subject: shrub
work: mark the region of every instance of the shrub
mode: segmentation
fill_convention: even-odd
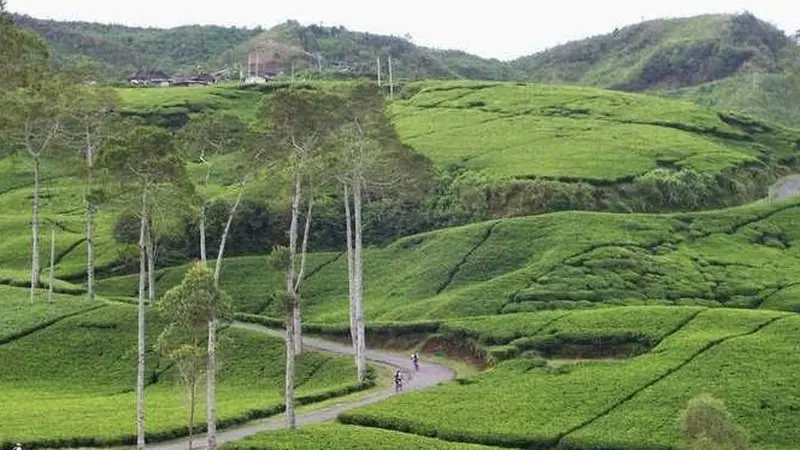
[[[689,401],[687,407],[681,414],[680,423],[683,439],[695,450],[742,450],[747,448],[747,436],[745,430],[737,424],[732,416],[727,410],[723,402],[709,394],[702,394]]]

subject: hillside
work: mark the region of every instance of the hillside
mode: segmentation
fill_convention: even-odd
[[[383,56],[384,76],[388,77],[387,59],[391,54],[395,79],[464,78],[499,80],[515,78],[517,73],[502,61],[485,59],[459,51],[434,50],[418,46],[404,38],[351,31],[341,27],[303,26],[295,21],[289,21],[267,30],[229,27],[189,25],[169,29],[143,28],[84,22],[62,22],[17,15],[15,22],[40,34],[51,47],[55,63],[61,65],[78,56],[89,57],[102,65],[110,80],[123,80],[138,68],[158,68],[174,76],[176,72],[196,70],[198,66],[211,72],[225,67],[246,70],[248,52],[258,52],[263,60],[275,60],[287,74],[295,67],[299,72],[310,68],[308,76],[339,77],[376,77],[376,57]],[[315,73],[321,67],[323,74]]]
[[[749,13],[734,15],[707,15],[688,18],[651,20],[618,29],[611,33],[565,44],[512,62],[514,67],[525,72],[527,79],[535,81],[580,84],[626,90],[668,89],[696,85],[745,72],[780,72],[786,68],[786,57],[796,44],[782,32]]]
[[[210,71],[218,70],[217,60],[223,52],[255,36],[262,31],[256,29],[230,28],[215,26],[185,26],[167,29],[129,27],[120,25],[79,22],[64,22],[38,19],[23,15],[14,15],[15,22],[38,33],[49,44],[55,65],[60,66],[79,56],[88,57],[101,65],[104,74],[112,80],[124,80],[136,70],[144,68],[158,68],[173,74],[180,71],[194,71],[198,65]]]
[[[771,204],[751,205],[714,212],[659,215],[568,212],[487,222],[408,237],[381,248],[365,250],[365,308],[369,321],[408,321],[499,314],[546,309],[581,308],[615,305],[696,305],[800,311],[800,300],[794,275],[800,265],[799,235],[794,225],[800,218],[800,203],[794,199]],[[347,323],[347,263],[341,253],[314,253],[309,260],[309,271],[304,284],[304,315],[310,322]],[[282,273],[270,271],[264,256],[227,259],[222,272],[222,283],[242,312],[279,316],[279,305],[275,305],[271,294],[281,288]],[[99,290],[106,295],[134,296],[137,284],[135,275],[101,280]],[[159,281],[162,290],[179,282],[186,266],[159,271]]]
[[[663,92],[663,96],[693,101],[704,106],[719,110],[739,111],[748,115],[772,122],[785,124],[796,129],[800,128],[800,111],[797,107],[797,103],[800,98],[800,83],[795,79],[782,74],[770,73],[756,73],[750,74],[744,73],[723,79],[699,85]]]
[[[800,136],[790,130],[728,114],[719,114],[691,103],[635,94],[578,87],[466,82],[429,82],[406,85],[390,108],[399,139],[408,146],[409,156],[426,156],[426,189],[400,198],[370,202],[365,209],[365,243],[382,246],[398,238],[440,228],[497,219],[568,210],[631,212],[687,211],[737,205],[765,198],[769,187],[780,175],[794,170]],[[256,109],[266,92],[230,87],[203,88],[121,89],[124,113],[178,130],[198,112],[217,110],[235,113],[246,121],[256,121]],[[83,239],[82,185],[68,166],[45,160],[43,220],[47,227],[56,225],[56,274],[63,292],[81,291],[71,282],[82,282],[86,249]],[[25,284],[29,245],[31,166],[25,155],[0,159],[0,170],[4,175],[0,184],[0,229],[9,236],[1,243],[0,275],[17,284]],[[232,231],[229,256],[264,255],[275,245],[285,244],[282,228],[289,207],[281,181],[266,173],[248,189],[246,201]],[[135,269],[135,255],[125,237],[125,205],[112,203],[101,209],[98,216],[97,262],[106,276]],[[318,251],[339,251],[342,247],[342,199],[334,189],[318,207],[311,245]],[[159,265],[175,265],[197,257],[197,230],[186,221],[165,244]],[[222,173],[212,179],[217,205],[222,208],[235,196],[231,179]],[[316,83],[307,86],[316,89],[344,89],[347,83]],[[203,176],[196,164],[188,164],[194,177]],[[211,225],[212,244],[221,224]],[[43,252],[49,252],[49,242],[43,242]],[[221,160],[221,169],[231,164]]]
[[[400,140],[432,161],[442,173],[440,194],[454,197],[461,210],[444,212],[469,221],[570,209],[653,212],[731,206],[763,198],[775,178],[794,169],[800,133],[780,126],[698,106],[690,102],[666,100],[651,96],[580,87],[462,81],[432,82],[406,83],[390,107]],[[208,109],[228,110],[252,119],[258,94],[250,90],[210,88],[183,90],[121,90],[129,112],[179,127],[188,120],[193,111]]]

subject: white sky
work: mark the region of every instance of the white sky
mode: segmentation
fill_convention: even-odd
[[[509,59],[529,54],[571,40],[609,32],[616,27],[638,22],[642,19],[688,16],[707,13],[739,13],[746,10],[788,32],[800,30],[800,0],[607,0],[478,0],[467,6],[470,2],[449,0],[389,0],[368,2],[361,0],[312,0],[278,1],[252,0],[128,0],[8,0],[8,9],[39,18],[90,21],[141,26],[169,27],[190,24],[210,24],[268,28],[291,18],[305,24],[343,25],[351,30],[402,36],[410,32],[415,43],[429,47],[460,49],[482,56]]]

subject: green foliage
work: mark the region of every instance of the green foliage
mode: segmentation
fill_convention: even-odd
[[[217,71],[216,60],[222,52],[258,34],[259,29],[191,25],[168,29],[140,28],[117,25],[82,22],[63,22],[38,19],[27,16],[15,16],[15,21],[22,26],[37,33],[51,46],[55,65],[62,66],[79,56],[88,57],[102,65],[104,77],[114,80],[124,80],[136,70],[146,68],[158,68],[174,75],[178,71],[195,71],[198,65],[209,71]]]
[[[323,450],[334,448],[344,450],[414,450],[422,448],[436,450],[480,450],[493,448],[478,445],[454,443],[391,431],[357,426],[345,426],[338,424],[320,424],[305,426],[299,429],[290,431],[284,430],[262,433],[237,441],[226,444],[220,448],[227,450]]]
[[[13,16],[6,11],[4,7],[0,11],[0,63],[0,94],[7,90],[12,90],[19,87],[25,87],[34,84],[41,75],[46,72],[47,66],[48,51],[46,46],[40,38],[14,23]]]
[[[168,180],[184,181],[183,163],[175,149],[174,141],[170,133],[160,128],[155,127],[137,126],[131,130],[122,138],[116,140],[114,147],[104,154],[102,160],[103,166],[111,171],[121,181],[134,183],[138,188],[140,193],[148,190],[151,184]]]
[[[227,294],[214,285],[213,273],[200,262],[195,262],[190,267],[180,285],[169,290],[156,303],[157,310],[172,324],[178,327],[183,327],[191,329],[202,329],[212,320],[226,321],[230,315],[230,300]]]

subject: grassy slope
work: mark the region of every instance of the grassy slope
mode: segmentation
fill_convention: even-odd
[[[108,305],[97,310],[72,317],[0,346],[0,364],[5,368],[0,375],[0,387],[7,401],[16,406],[0,411],[0,446],[15,440],[29,443],[86,442],[119,442],[134,435],[135,428],[131,418],[134,410],[135,346],[136,325],[135,308],[123,305]],[[218,412],[220,420],[225,423],[275,412],[282,403],[283,381],[283,346],[279,340],[243,330],[229,329],[221,337],[221,371],[218,378]],[[147,431],[152,435],[168,436],[183,432],[186,414],[182,389],[175,383],[176,375],[166,360],[152,353],[148,358],[148,380],[147,394],[148,414]],[[353,387],[349,359],[305,351],[298,361],[297,383],[299,397],[319,395]],[[155,314],[149,314],[149,341],[154,343],[162,323]],[[19,314],[14,326],[20,328],[38,316],[35,308],[29,315]],[[201,399],[198,408],[198,420],[202,421],[205,408]],[[83,305],[79,299],[72,298],[76,308]]]
[[[365,251],[366,314],[370,320],[414,320],[426,318],[447,318],[548,309],[621,304],[708,305],[793,310],[800,306],[794,276],[800,261],[796,223],[800,211],[797,201],[788,200],[769,204],[752,205],[713,212],[661,215],[566,212],[525,218],[508,219],[436,231],[399,240],[384,248],[370,248]],[[304,314],[310,321],[347,323],[346,258],[339,258],[311,272],[304,285]],[[223,273],[223,284],[237,287],[234,299],[243,311],[256,312],[254,299],[264,299],[264,294],[280,288],[280,274],[271,273],[260,260],[233,258]],[[100,290],[108,295],[131,295],[135,288],[135,277],[102,281]],[[336,255],[326,254],[311,257],[318,265]],[[186,268],[176,268],[170,278],[175,283]]]
[[[5,342],[26,334],[75,314],[100,306],[98,302],[91,302],[83,298],[58,294],[54,295],[52,305],[48,305],[42,300],[31,304],[28,290],[6,286],[0,286],[0,310],[4,311],[0,317],[0,342]]]
[[[740,141],[754,137],[724,122],[715,112],[688,102],[665,101],[654,97],[578,87],[461,82],[457,83],[427,83],[417,87],[420,91],[407,100],[396,103],[393,108],[396,126],[402,139],[442,167],[452,164],[462,164],[473,170],[485,170],[494,175],[520,178],[541,177],[556,179],[606,181],[628,180],[661,167],[686,168],[713,174],[731,167],[755,161],[760,152]],[[779,158],[787,156],[792,150],[790,145],[773,147],[770,153]],[[722,139],[725,135],[735,138],[740,142]]]
[[[715,309],[702,312],[672,334],[661,331],[662,341],[649,353],[629,360],[610,362],[586,362],[559,368],[543,366],[536,360],[519,359],[503,363],[493,370],[471,377],[465,381],[391,399],[387,402],[345,413],[344,422],[404,431],[456,441],[515,446],[553,446],[559,443],[568,448],[656,448],[679,445],[678,412],[695,393],[709,390],[728,401],[738,419],[756,434],[757,443],[790,449],[795,436],[784,432],[796,423],[795,400],[800,393],[792,381],[791,363],[778,367],[770,363],[772,347],[785,362],[797,360],[797,345],[785,343],[798,324],[796,316],[771,312]],[[769,404],[773,423],[769,425],[759,408],[759,401]],[[730,363],[745,357],[748,353],[752,362],[741,366]],[[747,350],[764,343],[757,358]],[[772,383],[751,383],[763,376],[768,376]],[[638,313],[639,322],[646,326],[649,318]],[[605,327],[606,321],[599,317],[594,326]],[[652,407],[663,413],[652,414]],[[742,357],[725,357],[737,353]]]
[[[739,111],[757,118],[794,127],[800,129],[800,112],[796,106],[797,100],[800,96],[800,86],[781,74],[758,73],[754,74],[744,74],[696,86],[688,87],[663,93],[668,97],[694,101],[705,106],[720,110],[728,110]]]

